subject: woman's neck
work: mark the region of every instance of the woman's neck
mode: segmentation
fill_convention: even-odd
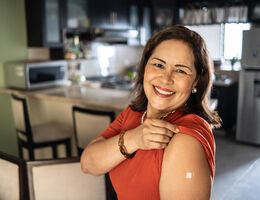
[[[152,108],[148,105],[147,107],[147,111],[146,116],[148,118],[152,118],[159,119],[165,116],[166,116],[171,113],[175,111],[174,110],[170,110],[166,111],[168,110],[164,111],[156,110]]]
[[[147,118],[154,118],[158,119],[162,116],[160,115],[164,115],[162,113],[158,112],[154,112],[149,109],[147,109]]]

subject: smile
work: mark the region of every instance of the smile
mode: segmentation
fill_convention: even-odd
[[[171,91],[167,89],[164,89],[158,86],[154,86],[154,90],[156,94],[162,97],[168,97],[174,94],[176,92]]]

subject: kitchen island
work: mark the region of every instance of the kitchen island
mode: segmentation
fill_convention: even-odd
[[[34,90],[29,91],[25,90],[9,89],[4,88],[0,88],[0,92],[9,93],[9,94],[14,93],[20,95],[27,96],[27,97],[41,100],[45,100],[71,104],[80,105],[88,107],[92,107],[98,109],[108,109],[121,112],[131,101],[130,92],[126,90],[122,90],[103,88],[99,88],[89,87],[83,86],[83,87],[74,85],[76,86],[65,86],[49,88]]]

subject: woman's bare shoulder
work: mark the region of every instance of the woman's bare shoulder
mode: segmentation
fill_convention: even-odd
[[[184,160],[181,162],[186,162],[191,164],[193,163],[189,163],[193,160],[195,161],[197,160],[196,157],[201,157],[206,158],[204,149],[203,148],[200,141],[196,138],[190,135],[181,133],[176,133],[172,138],[165,150],[164,152],[164,156],[169,156],[174,155],[172,159],[179,159]],[[189,158],[190,156],[190,160],[188,160],[185,158]],[[177,156],[175,155],[176,153],[177,155]]]
[[[205,199],[209,199],[210,195],[211,185],[211,177],[210,170],[204,150],[200,142],[194,137],[186,134],[179,133],[174,135],[164,152],[161,175],[160,184],[160,194],[163,199],[199,199],[203,200]]]

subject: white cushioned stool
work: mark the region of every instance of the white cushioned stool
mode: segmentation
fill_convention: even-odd
[[[67,157],[71,157],[71,135],[70,131],[63,126],[55,122],[50,122],[37,125],[31,127],[27,103],[25,98],[19,97],[13,93],[11,96],[11,102],[14,120],[18,138],[19,154],[21,158],[24,158],[23,153],[23,148],[28,149],[29,153],[29,160],[35,160],[34,149],[39,148],[51,146],[52,150],[53,158],[57,158],[57,146],[60,144],[64,144],[66,147],[66,151]]]

